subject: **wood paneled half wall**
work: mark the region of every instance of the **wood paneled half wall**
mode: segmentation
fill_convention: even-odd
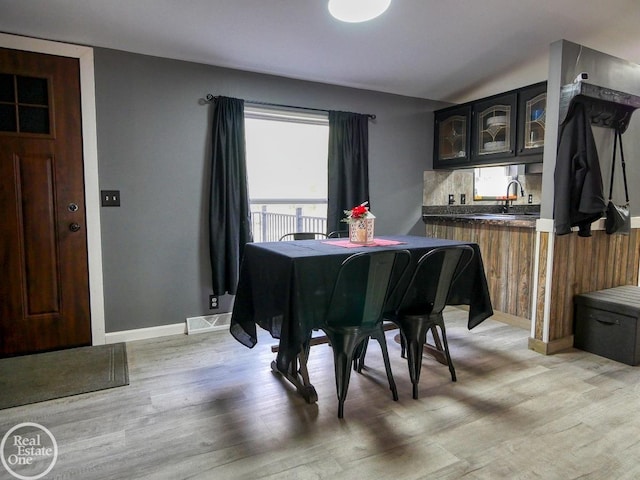
[[[630,235],[609,235],[604,231],[602,220],[594,225],[591,237],[579,237],[576,233],[560,236],[554,235],[552,231],[546,231],[544,222],[538,225],[537,248],[535,323],[530,344],[537,351],[540,347],[539,342],[549,345],[558,345],[546,350],[542,353],[551,353],[567,343],[571,347],[574,328],[574,295],[625,285],[638,285],[638,279],[640,260],[640,235],[638,225],[638,219],[634,219]]]

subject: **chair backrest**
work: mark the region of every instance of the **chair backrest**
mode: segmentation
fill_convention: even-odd
[[[349,236],[349,230],[338,230],[330,232],[327,236],[329,238],[348,238]]]
[[[399,304],[397,311],[401,313],[441,313],[445,306],[452,285],[457,278],[471,261],[474,255],[474,249],[468,245],[453,245],[433,249],[425,254],[420,258]]]
[[[410,253],[406,250],[393,250],[389,251],[362,252],[352,255],[346,259],[342,263],[332,291],[326,317],[328,325],[337,326],[370,326],[382,321],[384,307],[389,294],[392,275],[394,267],[402,269],[402,274],[409,263]],[[405,257],[404,261],[400,261],[401,257]]]
[[[309,240],[319,238],[327,238],[326,234],[318,232],[297,232],[293,233],[288,233],[280,237],[278,241],[291,240]]]

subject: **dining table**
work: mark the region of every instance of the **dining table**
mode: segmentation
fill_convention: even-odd
[[[368,245],[353,243],[346,239],[305,240],[251,243],[245,245],[230,325],[230,332],[237,341],[252,349],[257,343],[257,328],[266,329],[278,342],[277,355],[271,366],[273,370],[288,379],[309,404],[317,401],[317,394],[308,376],[306,364],[312,333],[323,328],[332,290],[342,262],[352,254],[378,250],[408,250],[410,254],[409,265],[394,267],[391,278],[392,293],[387,300],[385,310],[390,311],[396,307],[419,259],[429,251],[439,247],[454,245],[470,245],[474,251],[474,257],[457,276],[450,290],[446,305],[468,305],[468,328],[472,329],[493,315],[493,311],[480,250],[477,243],[410,235],[378,236]],[[433,289],[438,280],[434,279]]]

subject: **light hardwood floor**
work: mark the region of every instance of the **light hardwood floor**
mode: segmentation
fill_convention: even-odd
[[[225,332],[129,342],[130,386],[0,411],[0,436],[19,422],[36,422],[48,428],[56,438],[60,453],[56,466],[47,478],[64,479],[338,479],[635,479],[640,478],[640,370],[575,349],[546,357],[527,349],[528,331],[490,319],[471,331],[466,329],[464,310],[447,309],[448,340],[459,380],[452,384],[447,368],[425,357],[418,400],[413,400],[406,365],[393,338],[395,331],[388,332],[390,353],[401,400],[392,402],[378,346],[371,342],[363,375],[353,373],[343,421],[338,419],[331,350],[326,344],[312,347],[309,368],[319,399],[316,405],[306,404],[289,385],[270,371],[272,339],[263,331],[254,350],[247,349]],[[0,479],[11,478],[0,464]]]

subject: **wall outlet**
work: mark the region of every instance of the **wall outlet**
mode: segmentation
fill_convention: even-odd
[[[532,194],[528,194],[528,204],[532,204],[533,202],[533,196]]]
[[[460,203],[461,205],[465,205],[466,203],[466,194],[460,194]]]
[[[218,309],[219,307],[219,299],[217,295],[210,295],[209,298],[209,309]]]
[[[455,202],[455,195],[453,194],[449,194],[448,197],[448,205],[453,205]]]

